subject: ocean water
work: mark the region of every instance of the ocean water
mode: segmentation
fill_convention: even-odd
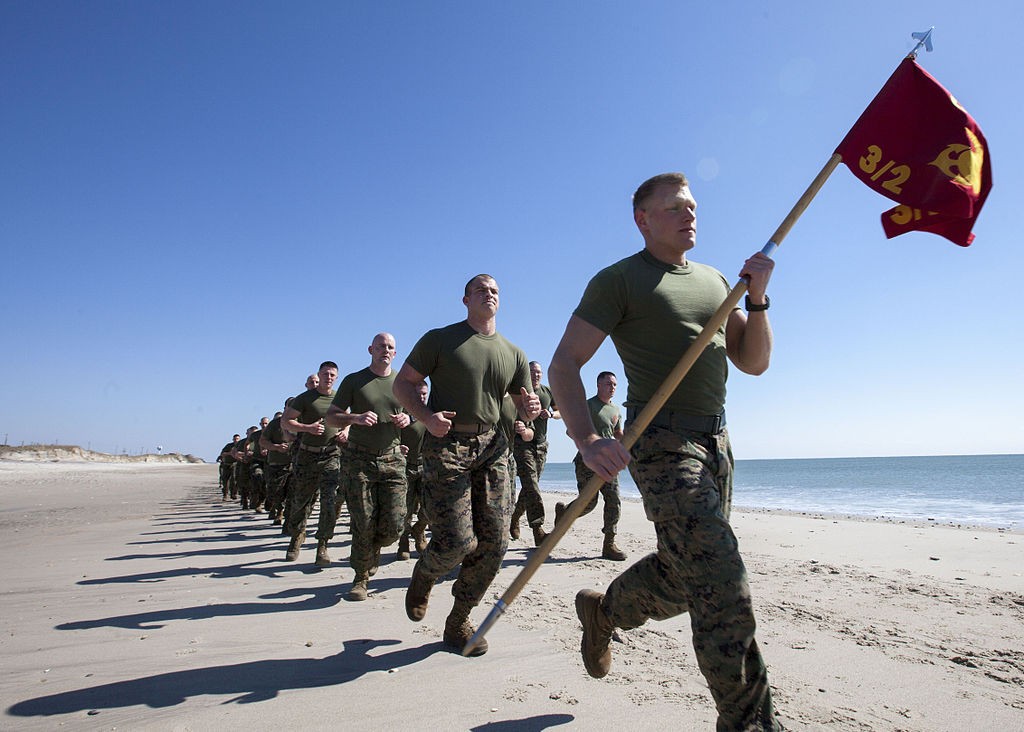
[[[736,465],[733,503],[736,508],[760,508],[921,521],[931,520],[945,524],[964,524],[1024,530],[1024,455],[971,455],[963,456],[738,460]],[[577,493],[572,463],[548,463],[541,480],[543,490],[571,494]],[[639,498],[639,492],[627,471],[620,474],[620,491],[624,497]]]

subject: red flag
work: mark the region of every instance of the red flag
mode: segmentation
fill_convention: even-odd
[[[986,140],[976,122],[936,80],[908,57],[903,61],[836,149],[853,174],[874,190],[901,204],[882,214],[882,225],[888,239],[910,231],[923,231],[938,234],[961,246],[967,246],[975,239],[971,230],[992,185],[991,167]]]

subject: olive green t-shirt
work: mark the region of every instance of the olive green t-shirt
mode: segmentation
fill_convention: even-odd
[[[401,431],[401,444],[408,448],[408,452],[406,456],[407,472],[414,472],[420,468],[420,453],[424,437],[426,431],[426,427],[424,423],[414,419],[408,426]]]
[[[626,406],[641,406],[647,403],[729,293],[729,286],[723,275],[713,268],[693,262],[680,266],[663,263],[644,250],[603,269],[590,281],[574,314],[610,336],[622,361],[628,384]],[[666,408],[694,415],[713,415],[724,410],[728,369],[723,325],[667,402]]]
[[[354,414],[359,414],[370,411],[376,413],[378,420],[376,425],[369,427],[352,424],[349,429],[349,442],[378,452],[399,445],[400,429],[390,421],[390,415],[403,411],[401,405],[393,395],[393,384],[397,374],[394,370],[387,376],[377,376],[368,367],[346,376],[342,381],[333,400],[333,405],[343,410],[347,410]]]
[[[236,444],[232,442],[225,445],[220,454],[221,463],[225,465],[232,465],[238,461],[230,454],[231,450],[235,448]]]
[[[557,408],[551,391],[548,386],[541,384],[535,391],[541,403],[541,409],[550,411]],[[550,419],[545,419],[537,418],[531,423],[534,430],[534,442],[540,444],[547,441],[547,430]]]
[[[321,394],[315,389],[310,389],[294,398],[289,407],[299,413],[298,422],[304,424],[313,424],[325,417],[335,395],[334,390],[326,395]],[[331,444],[339,429],[325,424],[325,431],[320,435],[303,432],[300,437],[301,444],[312,447],[323,447]]]
[[[511,446],[516,435],[514,425],[515,422],[519,417],[516,406],[510,396],[506,395],[502,400],[500,416],[498,424],[498,428],[504,432],[507,442]]]
[[[604,402],[595,395],[587,400],[587,404],[596,433],[600,438],[611,439],[615,437],[616,427],[619,426],[620,412],[618,405]]]
[[[428,405],[432,412],[451,411],[457,413],[452,422],[465,424],[470,423],[499,424],[502,397],[507,393],[519,394],[521,387],[532,393],[532,388],[527,361],[524,352],[498,333],[483,335],[475,331],[466,321],[429,331],[416,343],[406,362],[419,373],[430,378],[430,393]]]
[[[262,430],[256,430],[246,440],[246,449],[251,455],[251,462],[263,464],[265,460],[259,445],[259,441],[262,434]]]
[[[275,444],[289,443],[292,441],[287,438],[281,425],[281,418],[277,417],[271,420],[263,431],[263,435],[266,441]],[[268,450],[266,461],[271,465],[285,465],[291,462],[290,452],[279,452],[275,450]]]

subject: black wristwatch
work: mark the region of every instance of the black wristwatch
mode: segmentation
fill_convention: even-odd
[[[753,304],[748,294],[745,298],[745,308],[747,312],[759,312],[768,310],[770,306],[770,300],[766,294],[764,304],[760,305]]]

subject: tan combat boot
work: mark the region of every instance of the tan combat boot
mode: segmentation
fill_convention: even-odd
[[[353,584],[350,590],[347,594],[346,599],[350,601],[365,601],[368,597],[368,573],[364,572],[362,573],[357,573],[354,579]]]
[[[411,558],[410,547],[410,530],[405,530],[399,540],[396,558],[403,561],[409,560]]]
[[[532,529],[535,545],[538,548],[547,537],[548,533],[542,528],[544,527],[537,525],[539,526],[533,526]]]
[[[420,563],[416,562],[405,599],[407,615],[411,620],[418,622],[424,618],[428,606],[430,593],[434,584],[434,580],[426,576],[420,569]]]
[[[318,543],[315,562],[315,566],[322,568],[330,567],[331,561],[327,552],[328,544],[328,540],[320,539]]]
[[[602,558],[608,559],[614,561],[623,561],[627,558],[625,554],[615,543],[615,534],[606,534],[604,540],[602,552]]]
[[[411,527],[415,547],[418,554],[422,555],[427,546],[428,542],[425,536],[425,532],[427,525],[425,521],[421,519]]]
[[[373,577],[378,571],[380,563],[381,547],[375,545],[372,557],[372,565],[369,571],[369,576]]]
[[[512,539],[517,541],[520,537],[520,529],[519,522],[525,511],[517,506],[512,513],[509,532]]]
[[[456,600],[452,610],[447,618],[443,638],[443,643],[461,653],[476,631],[468,619],[472,606],[463,601]],[[468,655],[472,657],[480,656],[486,653],[489,648],[485,638],[481,638]]]
[[[299,555],[300,550],[305,538],[305,532],[303,531],[292,537],[285,557],[285,561],[296,561]]]
[[[557,502],[555,505],[555,513],[554,524],[557,525],[559,524],[564,514],[567,505],[562,502]]]
[[[592,590],[581,590],[575,597],[576,611],[583,628],[581,644],[581,653],[587,673],[594,678],[602,678],[609,672],[611,661],[610,643],[614,626],[602,606],[604,595]]]

